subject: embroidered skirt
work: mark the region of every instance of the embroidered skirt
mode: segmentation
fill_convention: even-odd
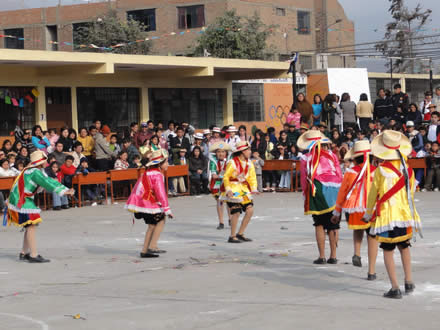
[[[30,225],[35,225],[42,222],[42,219],[39,213],[20,213],[13,210],[8,209],[8,213],[9,223],[12,223],[17,226],[22,227],[26,227]]]

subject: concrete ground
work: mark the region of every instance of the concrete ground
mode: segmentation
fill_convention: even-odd
[[[138,259],[146,226],[138,220],[133,226],[131,217],[123,208],[123,202],[117,205],[79,208],[64,211],[43,213],[44,222],[38,230],[39,253],[53,260],[48,264],[30,264],[16,260],[23,235],[15,227],[2,228],[0,232],[1,251],[0,258],[0,329],[284,329],[438,329],[440,306],[440,225],[438,215],[439,193],[417,194],[417,207],[423,218],[425,238],[417,240],[412,249],[416,293],[399,300],[386,300],[381,295],[390,288],[381,253],[378,258],[378,279],[374,282],[366,281],[366,242],[362,251],[363,269],[351,266],[352,246],[351,233],[343,222],[338,251],[339,265],[313,266],[312,261],[317,255],[311,218],[302,215],[302,198],[300,194],[288,193],[271,193],[256,197],[255,218],[249,228],[247,235],[255,240],[251,243],[227,244],[228,230],[216,231],[215,201],[209,196],[170,199],[176,219],[168,221],[159,246],[169,252],[157,259]],[[400,278],[403,286],[403,276],[399,259],[396,255]],[[71,317],[79,313],[79,320]]]

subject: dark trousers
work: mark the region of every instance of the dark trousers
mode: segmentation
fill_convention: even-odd
[[[428,169],[426,178],[425,179],[425,184],[424,188],[428,190],[430,190],[432,187],[434,177],[435,175],[435,181],[436,179],[434,186],[436,188],[440,188],[440,168],[436,167],[438,168],[434,168]]]
[[[359,118],[360,126],[361,130],[365,130],[368,128],[369,122],[372,120],[369,118]]]
[[[105,159],[96,159],[96,167],[97,171],[102,171],[100,172],[107,171],[110,169],[110,162],[112,161]]]

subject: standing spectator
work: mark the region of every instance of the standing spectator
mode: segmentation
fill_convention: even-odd
[[[238,135],[240,139],[240,141],[246,141],[250,143],[251,145],[252,141],[252,136],[247,134],[247,130],[246,126],[242,125],[240,125],[238,131]]]
[[[183,175],[179,177],[173,177],[172,180],[172,184],[170,193],[173,195],[177,195],[177,194],[180,190],[180,193],[184,193],[186,192],[186,188],[184,179]],[[186,157],[187,151],[186,149],[181,149],[180,151],[179,149],[178,157],[175,157],[174,161],[174,165],[187,165],[188,163],[188,158]]]
[[[115,163],[114,168],[114,169],[119,170],[124,170],[128,169],[130,165],[128,161],[127,162],[128,157],[128,153],[125,151],[121,151],[118,156],[118,158]]]
[[[199,147],[195,147],[192,152],[189,158],[189,166],[191,186],[191,191],[195,193],[195,195],[199,195],[202,193],[209,194],[208,187],[208,177],[207,172],[208,164],[207,160],[203,155]]]
[[[408,112],[409,106],[409,99],[408,94],[402,92],[402,88],[400,84],[395,84],[394,87],[394,94],[392,97],[392,101],[394,108],[395,112],[397,109],[400,105],[402,112],[405,116]]]
[[[170,144],[172,136],[173,138],[175,134],[175,122],[171,120],[171,121],[168,122],[168,129],[164,132],[164,136],[167,140],[168,144]]]
[[[290,125],[295,125],[296,128],[299,129],[301,124],[301,115],[298,110],[298,109],[294,107],[294,105],[293,104],[287,117],[287,118],[286,122]]]
[[[138,148],[143,145],[143,144],[145,140],[149,140],[154,134],[154,126],[152,121],[150,120],[151,121],[141,123],[141,130],[135,136],[135,140],[134,138],[136,148]],[[153,124],[153,128],[149,128],[152,126]]]
[[[44,136],[42,129],[40,125],[37,125],[33,127],[32,132],[32,143],[36,149],[38,149],[46,153],[47,155],[47,149],[50,145],[50,143],[48,139]]]
[[[356,118],[356,105],[351,99],[350,95],[347,93],[343,93],[342,96],[340,106],[342,110],[343,118],[343,125],[344,129],[348,128],[349,127],[355,128],[357,127]]]
[[[438,142],[433,142],[431,145],[431,150],[426,160],[428,169],[427,173],[427,177],[425,179],[425,185],[423,191],[431,191],[433,183],[435,177],[434,191],[438,192],[440,187],[440,159],[439,146]]]
[[[140,157],[141,156],[137,148],[132,143],[130,138],[124,138],[122,142],[122,151],[126,152],[128,157],[127,159],[130,165],[133,165],[134,159],[134,158],[138,156]]]
[[[138,123],[134,122],[133,121],[130,125],[129,136],[128,136],[133,142],[134,140],[134,139],[137,133],[138,133],[139,127]]]
[[[356,107],[356,117],[358,117],[361,130],[365,130],[368,129],[369,122],[373,119],[373,113],[374,107],[371,102],[368,101],[368,95],[364,93],[360,95],[360,100]]]
[[[425,112],[423,119],[425,121],[430,121],[431,119],[431,117],[432,113],[436,111],[436,105],[432,103],[428,107],[428,112]]]
[[[212,132],[212,136],[209,141],[209,146],[217,142],[220,142],[224,140],[221,136],[221,131],[219,127],[213,127]]]
[[[63,176],[60,170],[58,163],[54,161],[49,164],[49,166],[44,169],[45,172],[49,177],[54,179],[61,183],[62,183]],[[67,209],[69,208],[68,203],[68,199],[66,195],[62,195],[62,196],[59,195],[54,192],[52,192],[53,208],[53,210],[57,211],[63,209]]]
[[[70,152],[72,151],[73,143],[71,139],[69,137],[69,130],[67,127],[63,127],[60,131],[60,136],[57,142],[61,142],[63,145],[63,151],[66,152]]]
[[[189,140],[190,144],[192,144],[194,139],[193,136],[195,132],[195,128],[191,125],[188,123],[184,121],[181,125],[183,127],[185,131],[185,137]]]
[[[313,108],[311,104],[307,101],[304,94],[300,92],[297,96],[297,109],[301,116],[301,121],[306,123],[310,125],[312,125],[313,121]]]
[[[29,152],[29,154],[34,151],[37,150],[35,146],[33,145],[32,140],[31,132],[29,129],[21,130],[18,126],[18,130],[16,127],[15,134],[14,132],[16,141],[20,141],[22,144],[22,146],[27,148]]]
[[[432,100],[432,104],[433,103],[438,107],[440,107],[440,86],[435,89],[435,95]]]
[[[86,156],[81,152],[83,152],[83,148],[82,144],[78,141],[76,141],[73,146],[73,151],[71,155],[74,157],[73,165],[76,169],[80,164],[80,160]]]
[[[253,143],[252,141],[251,148],[252,152],[258,152],[261,157],[263,157],[264,160],[265,158],[265,153],[267,145],[267,142],[265,141],[265,137],[264,133],[260,130],[259,129],[255,131],[254,136]]]
[[[263,188],[263,192],[275,191],[275,190],[277,183],[277,176],[275,171],[270,171],[264,170],[263,173],[263,181],[265,185],[265,188]],[[269,136],[267,135],[263,135],[264,143],[264,145],[265,149],[261,155],[264,155],[264,159],[267,160],[272,160],[275,158],[274,153],[275,147],[274,143],[271,142]]]
[[[343,115],[342,110],[339,103],[340,103],[340,98],[338,95],[334,95],[334,99],[333,106],[335,110],[334,126],[333,127],[337,129],[340,133],[343,123]]]
[[[378,92],[378,99],[375,101],[373,114],[374,120],[382,120],[388,122],[393,114],[394,110],[391,98],[387,97],[385,90],[382,87]]]
[[[64,164],[66,156],[66,155],[63,151],[63,146],[62,142],[59,141],[56,143],[55,150],[53,153],[49,154],[49,157],[55,157],[55,158],[59,165]]]
[[[427,113],[429,113],[429,105],[433,104],[432,103],[433,96],[431,91],[426,91],[424,100],[420,103],[419,108],[422,114],[423,115]]]
[[[77,143],[77,133],[75,129],[71,128],[70,130],[69,128],[69,135],[68,137],[71,141],[72,147],[72,151],[73,149],[73,145],[76,141]]]
[[[263,186],[262,173],[262,169],[264,166],[264,161],[260,156],[258,152],[253,152],[252,155],[251,160],[254,166],[257,178],[257,188],[260,193],[263,192]]]
[[[290,124],[287,132],[288,140],[290,145],[295,144],[296,144],[298,137],[299,139],[300,134],[298,130],[296,128],[294,124]]]
[[[282,131],[275,149],[272,152],[272,153],[276,159],[280,160],[284,160],[289,159],[289,156],[290,146],[288,142],[287,133],[283,131]],[[280,177],[279,188],[282,190],[286,190],[290,189],[290,171],[280,171]]]
[[[96,163],[98,171],[108,171],[111,167],[112,158],[116,157],[117,153],[110,151],[109,144],[106,138],[111,132],[110,128],[106,125],[104,125],[101,130],[101,133],[97,132],[94,137],[95,141]]]
[[[418,126],[422,123],[423,119],[421,112],[419,111],[417,106],[415,103],[411,103],[409,107],[409,111],[406,118],[407,121],[413,121],[416,126]]]
[[[186,149],[188,154],[191,148],[191,145],[189,139],[184,136],[185,132],[184,128],[182,127],[178,127],[176,132],[177,136],[171,139],[171,148],[173,153],[173,157],[179,153],[181,149]]]
[[[409,120],[406,124],[406,126],[407,130],[405,135],[408,137],[412,145],[413,149],[417,152],[418,152],[423,149],[424,145],[423,142],[423,138],[421,134],[416,130],[415,131],[414,122],[410,121]]]
[[[434,112],[432,113],[431,114],[431,122],[428,128],[427,136],[427,140],[432,143],[433,142],[437,142],[437,139],[440,133],[440,127],[438,122],[440,114],[438,112]]]
[[[236,144],[241,141],[240,137],[237,135],[237,131],[236,127],[231,125],[228,129],[227,131],[229,135],[228,140],[227,138],[226,143],[230,145],[232,151],[234,151],[236,147]]]
[[[315,125],[319,124],[321,120],[321,116],[323,109],[322,99],[320,95],[321,94],[315,94],[314,97],[314,103],[312,104],[313,110],[313,122]]]
[[[95,126],[97,131],[97,132],[101,133],[102,127],[102,123],[99,119],[95,119],[93,122],[93,126]]]
[[[117,154],[121,151],[121,147],[120,146],[117,142],[118,138],[116,134],[112,134],[110,138],[109,145],[109,149]]]
[[[318,126],[321,122],[325,122],[329,127],[334,127],[335,123],[336,108],[335,101],[335,95],[333,94],[328,94],[325,98],[323,104],[323,109],[321,119],[323,119],[319,122],[314,124]]]
[[[83,148],[83,152],[82,152],[86,158],[90,161],[91,158],[94,150],[94,141],[93,137],[89,135],[87,129],[84,127],[80,129],[80,133],[77,140],[82,144]]]

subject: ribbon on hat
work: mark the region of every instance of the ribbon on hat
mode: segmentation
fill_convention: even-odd
[[[364,162],[361,170],[358,174],[352,185],[349,190],[347,195],[347,199],[351,199],[350,198],[356,186],[358,186],[361,194],[362,206],[364,208],[366,208],[367,202],[367,196],[370,188],[371,182],[371,170],[368,152],[369,153],[372,150],[365,150],[354,154],[362,153],[364,157]]]
[[[314,180],[316,176],[317,170],[319,164],[319,160],[321,153],[321,137],[317,137],[319,138],[313,138],[307,139],[313,142],[309,145],[309,149],[311,153],[311,157],[307,162],[307,179],[311,187],[312,195],[314,197],[315,197],[316,191],[316,187],[314,183]]]

